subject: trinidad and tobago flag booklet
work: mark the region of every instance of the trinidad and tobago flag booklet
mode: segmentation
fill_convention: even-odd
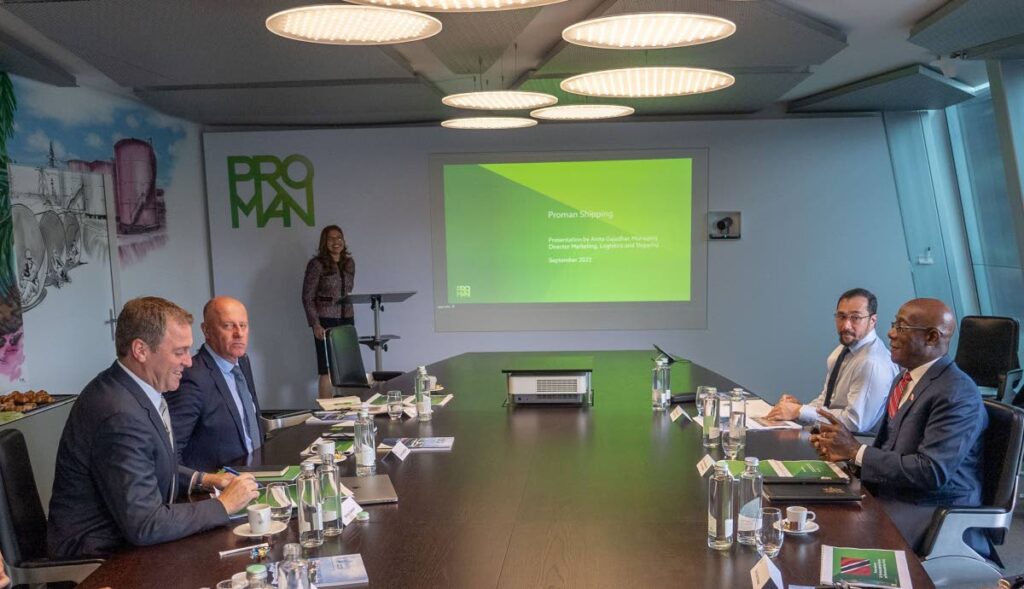
[[[822,548],[820,584],[831,584],[842,581],[861,587],[872,587],[892,589],[912,589],[905,552],[894,550],[847,548],[824,545]]]

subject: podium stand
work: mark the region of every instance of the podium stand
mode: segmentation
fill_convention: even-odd
[[[374,313],[374,336],[359,337],[359,342],[367,346],[375,352],[375,372],[382,372],[382,352],[386,350],[388,341],[400,339],[399,335],[389,334],[381,334],[380,327],[380,316],[383,309],[383,303],[399,303],[415,295],[416,291],[406,292],[352,293],[340,299],[339,304],[369,304]]]

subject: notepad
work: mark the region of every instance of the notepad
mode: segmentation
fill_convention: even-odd
[[[287,465],[250,465],[246,466],[236,466],[232,468],[239,473],[250,473],[256,478],[279,477],[283,476],[290,467]]]

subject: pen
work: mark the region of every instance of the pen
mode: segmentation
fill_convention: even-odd
[[[246,546],[234,549],[221,551],[219,553],[220,557],[222,558],[239,554],[250,553],[254,551],[257,551],[262,548],[265,549],[269,549],[269,544],[267,543],[255,544],[257,545]]]
[[[226,473],[232,474],[236,476],[240,476],[239,472],[233,468],[228,466],[223,467],[223,469]]]

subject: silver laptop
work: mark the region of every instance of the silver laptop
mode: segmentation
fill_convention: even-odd
[[[388,475],[383,474],[360,477],[340,477],[339,480],[344,486],[353,491],[356,502],[362,505],[398,502],[397,494]]]

